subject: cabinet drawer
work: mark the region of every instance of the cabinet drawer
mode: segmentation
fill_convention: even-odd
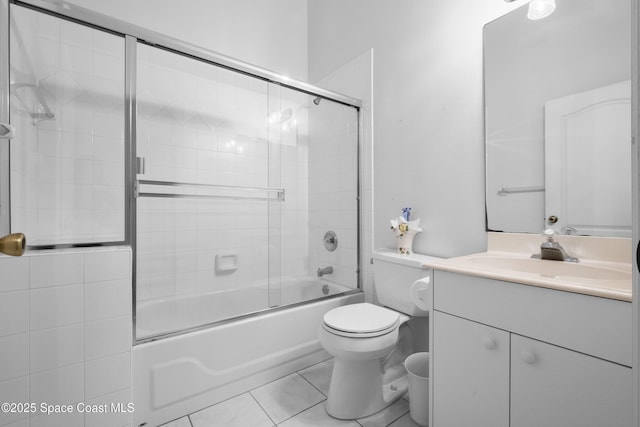
[[[631,367],[632,353],[632,320],[631,303],[615,300],[477,277],[436,270],[434,274],[434,309],[571,349]]]

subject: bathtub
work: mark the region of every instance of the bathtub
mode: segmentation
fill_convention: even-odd
[[[323,314],[334,307],[364,301],[361,291],[342,294],[343,288],[313,278],[305,285],[282,284],[281,305],[294,304],[232,321],[226,321],[211,327],[133,346],[132,355],[133,397],[135,408],[133,415],[134,425],[155,426],[194,412],[330,357],[322,348],[315,334]],[[205,319],[215,322],[224,307],[224,315],[233,314],[234,304],[228,302],[240,296],[251,298],[256,296],[234,291],[225,295],[212,294],[202,297],[179,299],[174,307],[161,306],[171,304],[166,300],[139,306],[138,311],[149,310],[149,314],[169,313],[179,319],[185,315],[191,323]],[[149,334],[161,329],[164,321],[151,315],[143,316],[137,326],[138,332]],[[315,296],[324,298],[302,304],[295,304]],[[214,304],[222,310],[213,310],[206,304]],[[253,291],[269,293],[265,287]]]

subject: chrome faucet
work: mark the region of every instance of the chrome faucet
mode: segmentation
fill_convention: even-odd
[[[327,266],[329,267],[319,268],[318,268],[317,272],[317,276],[320,277],[327,274],[332,274],[333,272],[333,267],[331,266]]]
[[[552,229],[548,229],[544,231],[544,236],[546,236],[546,241],[541,244],[540,250],[540,254],[533,254],[531,258],[538,258],[546,260],[551,260],[571,262],[579,262],[578,258],[568,255],[566,251],[557,241],[557,233]]]

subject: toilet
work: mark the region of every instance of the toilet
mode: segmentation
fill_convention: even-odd
[[[368,303],[351,304],[332,309],[325,314],[318,331],[319,340],[326,351],[334,357],[334,365],[325,409],[332,417],[340,419],[356,419],[371,415],[387,407],[405,394],[407,390],[407,376],[403,363],[405,358],[415,351],[426,350],[428,330],[425,321],[429,313],[425,294],[419,296],[419,292],[426,292],[431,270],[422,268],[424,263],[435,258],[417,254],[403,255],[391,250],[382,249],[374,252],[373,259],[374,287],[380,306]],[[415,318],[417,327],[412,328],[408,326]],[[422,341],[421,348],[416,349],[418,341]]]

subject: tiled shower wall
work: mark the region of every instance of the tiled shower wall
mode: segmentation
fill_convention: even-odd
[[[100,414],[82,413],[76,405],[80,403],[94,405],[131,402],[131,249],[114,247],[108,249],[29,252],[22,257],[0,256],[0,271],[4,272],[0,285],[0,387],[0,402],[35,403],[38,410],[34,413],[0,413],[0,425],[40,427],[74,426],[117,427],[130,425],[130,414],[111,412]],[[43,415],[40,410],[41,403],[52,405],[73,405],[73,411],[68,414]]]

